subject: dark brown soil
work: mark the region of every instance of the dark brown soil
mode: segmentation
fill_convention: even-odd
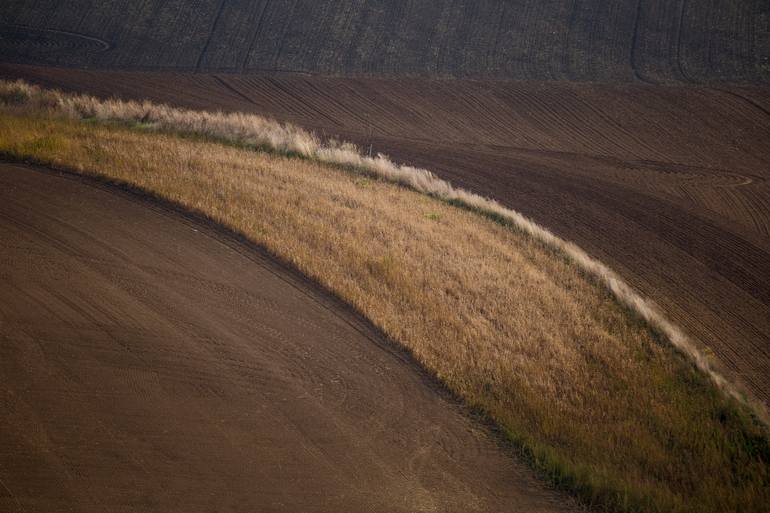
[[[10,164],[0,164],[0,469],[0,512],[247,512],[480,511],[556,512],[576,510],[572,500],[543,486],[498,443],[496,436],[472,420],[406,357],[343,306],[253,248],[138,197],[76,178]]]
[[[100,95],[161,101],[194,108],[251,111],[294,123],[433,170],[461,186],[492,197],[528,215],[610,265],[724,362],[729,375],[770,405],[770,15],[767,0],[513,0],[201,0],[93,1],[9,0],[0,5],[0,61],[116,71],[93,71],[0,64],[0,75]],[[3,164],[0,181],[0,511],[156,512],[183,511],[559,511],[572,508],[571,500],[547,490],[402,355],[344,307],[251,248],[137,198],[48,173]],[[323,78],[327,75],[391,78]]]
[[[758,86],[666,86],[540,82],[435,81],[396,79],[344,79],[313,77],[96,72],[1,65],[0,76],[29,78],[40,83],[103,95],[153,99],[183,106],[251,111],[293,122],[324,134],[345,137],[409,163],[426,166],[459,185],[500,200],[577,243],[615,269],[644,294],[658,302],[675,322],[717,355],[733,378],[743,383],[761,400],[770,404],[770,154],[770,89]]]
[[[252,72],[281,71],[352,75],[559,80],[682,82],[720,80],[770,81],[770,4],[765,0],[444,0],[195,0],[94,1],[5,0],[0,7],[0,54],[5,62],[122,69]]]

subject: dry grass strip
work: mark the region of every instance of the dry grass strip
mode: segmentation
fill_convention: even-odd
[[[667,318],[658,307],[641,296],[616,273],[571,242],[563,240],[525,216],[492,200],[455,187],[425,169],[396,164],[385,155],[365,156],[354,145],[332,141],[322,142],[313,134],[295,126],[251,114],[196,111],[149,102],[123,101],[119,99],[104,100],[86,95],[65,94],[54,90],[46,90],[18,81],[14,82],[0,81],[0,100],[20,108],[53,112],[77,120],[83,119],[126,123],[153,131],[201,136],[241,146],[305,158],[343,166],[357,172],[394,182],[435,197],[478,211],[519,229],[562,253],[609,290],[621,304],[632,310],[688,357],[724,391],[750,407],[766,424],[770,424],[765,406],[751,397],[744,389],[724,378],[716,361]]]
[[[29,159],[134,186],[206,216],[252,239],[337,294],[403,346],[468,404],[485,412],[501,426],[532,463],[556,482],[576,492],[584,501],[615,511],[760,512],[770,503],[770,445],[765,428],[733,399],[719,392],[713,382],[605,287],[561,251],[528,233],[385,181],[369,179],[317,161],[263,153],[212,142],[76,120],[6,105],[0,120],[0,152],[8,158]]]

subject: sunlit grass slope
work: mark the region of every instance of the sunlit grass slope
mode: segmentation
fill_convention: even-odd
[[[182,206],[246,236],[305,273],[356,308],[435,375],[470,406],[488,414],[508,435],[516,447],[549,478],[600,508],[617,511],[760,512],[770,503],[770,446],[765,428],[741,405],[722,392],[696,366],[565,255],[524,232],[437,199],[317,161],[255,151],[204,139],[148,132],[142,127],[78,121],[49,114],[45,109],[15,108],[9,99],[0,116],[0,152],[7,159],[35,161],[133,187]]]

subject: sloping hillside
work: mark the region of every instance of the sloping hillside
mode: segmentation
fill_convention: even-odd
[[[766,131],[770,94],[762,87],[651,86],[646,84],[576,84],[553,82],[500,82],[325,78],[85,71],[0,65],[0,77],[23,77],[45,85],[100,95],[153,100],[196,108],[256,112],[358,143],[401,161],[427,167],[455,183],[516,208],[605,261],[645,295],[655,300],[684,329],[716,353],[736,381],[741,381],[766,404],[770,404],[770,220],[767,206],[770,146]]]
[[[10,0],[0,7],[0,54],[5,61],[130,69],[195,69],[240,72],[272,70],[349,75],[380,75],[530,79],[682,81],[730,80],[763,81],[770,80],[770,4],[765,0],[618,0],[610,2],[598,0],[152,0],[127,4],[116,0],[94,1]]]

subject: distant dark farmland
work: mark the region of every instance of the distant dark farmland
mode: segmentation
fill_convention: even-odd
[[[128,69],[163,69],[250,72],[274,70],[342,75],[380,75],[528,79],[687,81],[729,80],[762,81],[770,80],[770,2],[759,0],[462,0],[153,0],[139,2],[80,0],[6,0],[0,8],[0,61]]]

